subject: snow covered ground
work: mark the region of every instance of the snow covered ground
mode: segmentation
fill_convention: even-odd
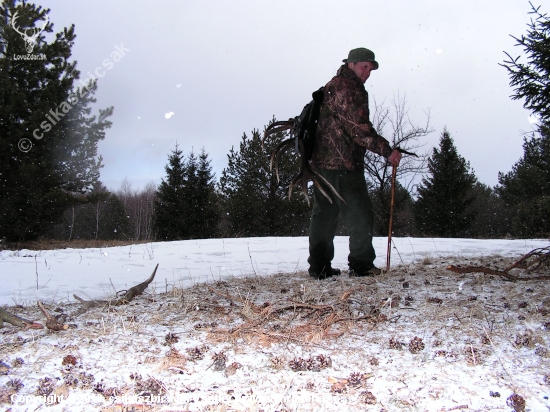
[[[0,303],[13,314],[44,323],[35,301],[42,300],[49,311],[71,326],[65,331],[25,330],[6,324],[0,331],[0,405],[11,411],[57,410],[62,411],[356,411],[548,411],[550,407],[550,289],[549,281],[507,282],[498,277],[472,273],[461,275],[445,270],[448,264],[470,264],[504,268],[518,256],[549,244],[548,240],[394,239],[392,272],[375,278],[351,278],[346,274],[319,282],[307,276],[307,238],[249,238],[199,240],[146,244],[102,249],[26,250],[0,252]],[[101,305],[84,311],[71,294],[103,300],[146,279],[159,263],[157,276],[144,295],[123,306]],[[334,266],[346,269],[347,237],[337,239]],[[378,267],[385,267],[386,238],[375,239]]]
[[[0,252],[0,304],[32,304],[37,300],[74,301],[71,294],[83,295],[92,298],[102,298],[114,294],[113,285],[117,290],[126,289],[146,279],[152,272],[158,262],[159,267],[153,287],[164,292],[166,284],[187,287],[199,282],[217,280],[254,274],[261,276],[278,273],[293,273],[297,271],[307,270],[308,240],[304,237],[281,237],[277,238],[251,238],[194,240],[152,243],[109,248],[71,249],[36,251],[25,250]],[[410,263],[428,256],[478,257],[493,254],[505,256],[515,256],[549,244],[548,240],[494,240],[394,238],[395,246],[392,252],[392,264]],[[343,236],[335,239],[335,257],[332,266],[347,269],[348,237]],[[378,257],[374,264],[384,269],[386,261],[387,238],[374,238],[374,244]]]

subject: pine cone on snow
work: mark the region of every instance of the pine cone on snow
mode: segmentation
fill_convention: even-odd
[[[375,396],[369,391],[365,391],[361,393],[361,395],[362,401],[366,404],[372,405],[376,404],[377,400]]]
[[[357,372],[352,372],[354,373],[351,373],[348,379],[348,385],[353,386],[360,386],[362,381],[362,374]]]
[[[409,351],[414,354],[421,352],[425,348],[425,344],[423,342],[422,338],[415,337],[410,341],[409,346]]]
[[[215,371],[224,371],[226,368],[227,356],[222,352],[218,353],[216,353],[212,356],[214,368]]]
[[[525,410],[525,399],[519,395],[514,393],[508,398],[506,402],[508,406],[513,408],[515,412],[524,412]]]
[[[389,348],[392,349],[398,349],[400,350],[404,344],[398,340],[393,338],[390,338],[389,343]]]

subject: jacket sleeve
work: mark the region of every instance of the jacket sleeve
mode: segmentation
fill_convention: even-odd
[[[356,86],[350,81],[346,79],[341,79],[334,89],[328,91],[335,94],[334,99],[331,99],[333,103],[332,111],[338,116],[347,135],[351,137],[356,144],[365,148],[386,158],[391,155],[392,149],[388,141],[377,133],[369,119],[368,96],[365,92],[358,90]]]

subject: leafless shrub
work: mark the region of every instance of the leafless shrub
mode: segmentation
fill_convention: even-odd
[[[17,392],[14,388],[4,387],[0,387],[0,404],[11,403],[11,399],[13,395],[17,393]],[[8,411],[10,410],[9,408]]]

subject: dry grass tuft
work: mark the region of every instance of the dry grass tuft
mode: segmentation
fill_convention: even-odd
[[[193,294],[202,296],[199,310],[210,315],[194,327],[210,332],[210,338],[217,342],[227,341],[232,343],[242,338],[248,342],[266,346],[283,342],[316,343],[326,339],[334,339],[354,330],[361,325],[371,326],[386,320],[386,316],[380,312],[385,303],[372,297],[376,287],[369,288],[375,282],[369,279],[359,281],[348,278],[336,278],[326,283],[312,279],[303,272],[292,275],[281,274],[266,278],[239,278],[230,283],[221,282],[211,285],[197,285]],[[224,320],[223,327],[218,326],[220,317]]]

